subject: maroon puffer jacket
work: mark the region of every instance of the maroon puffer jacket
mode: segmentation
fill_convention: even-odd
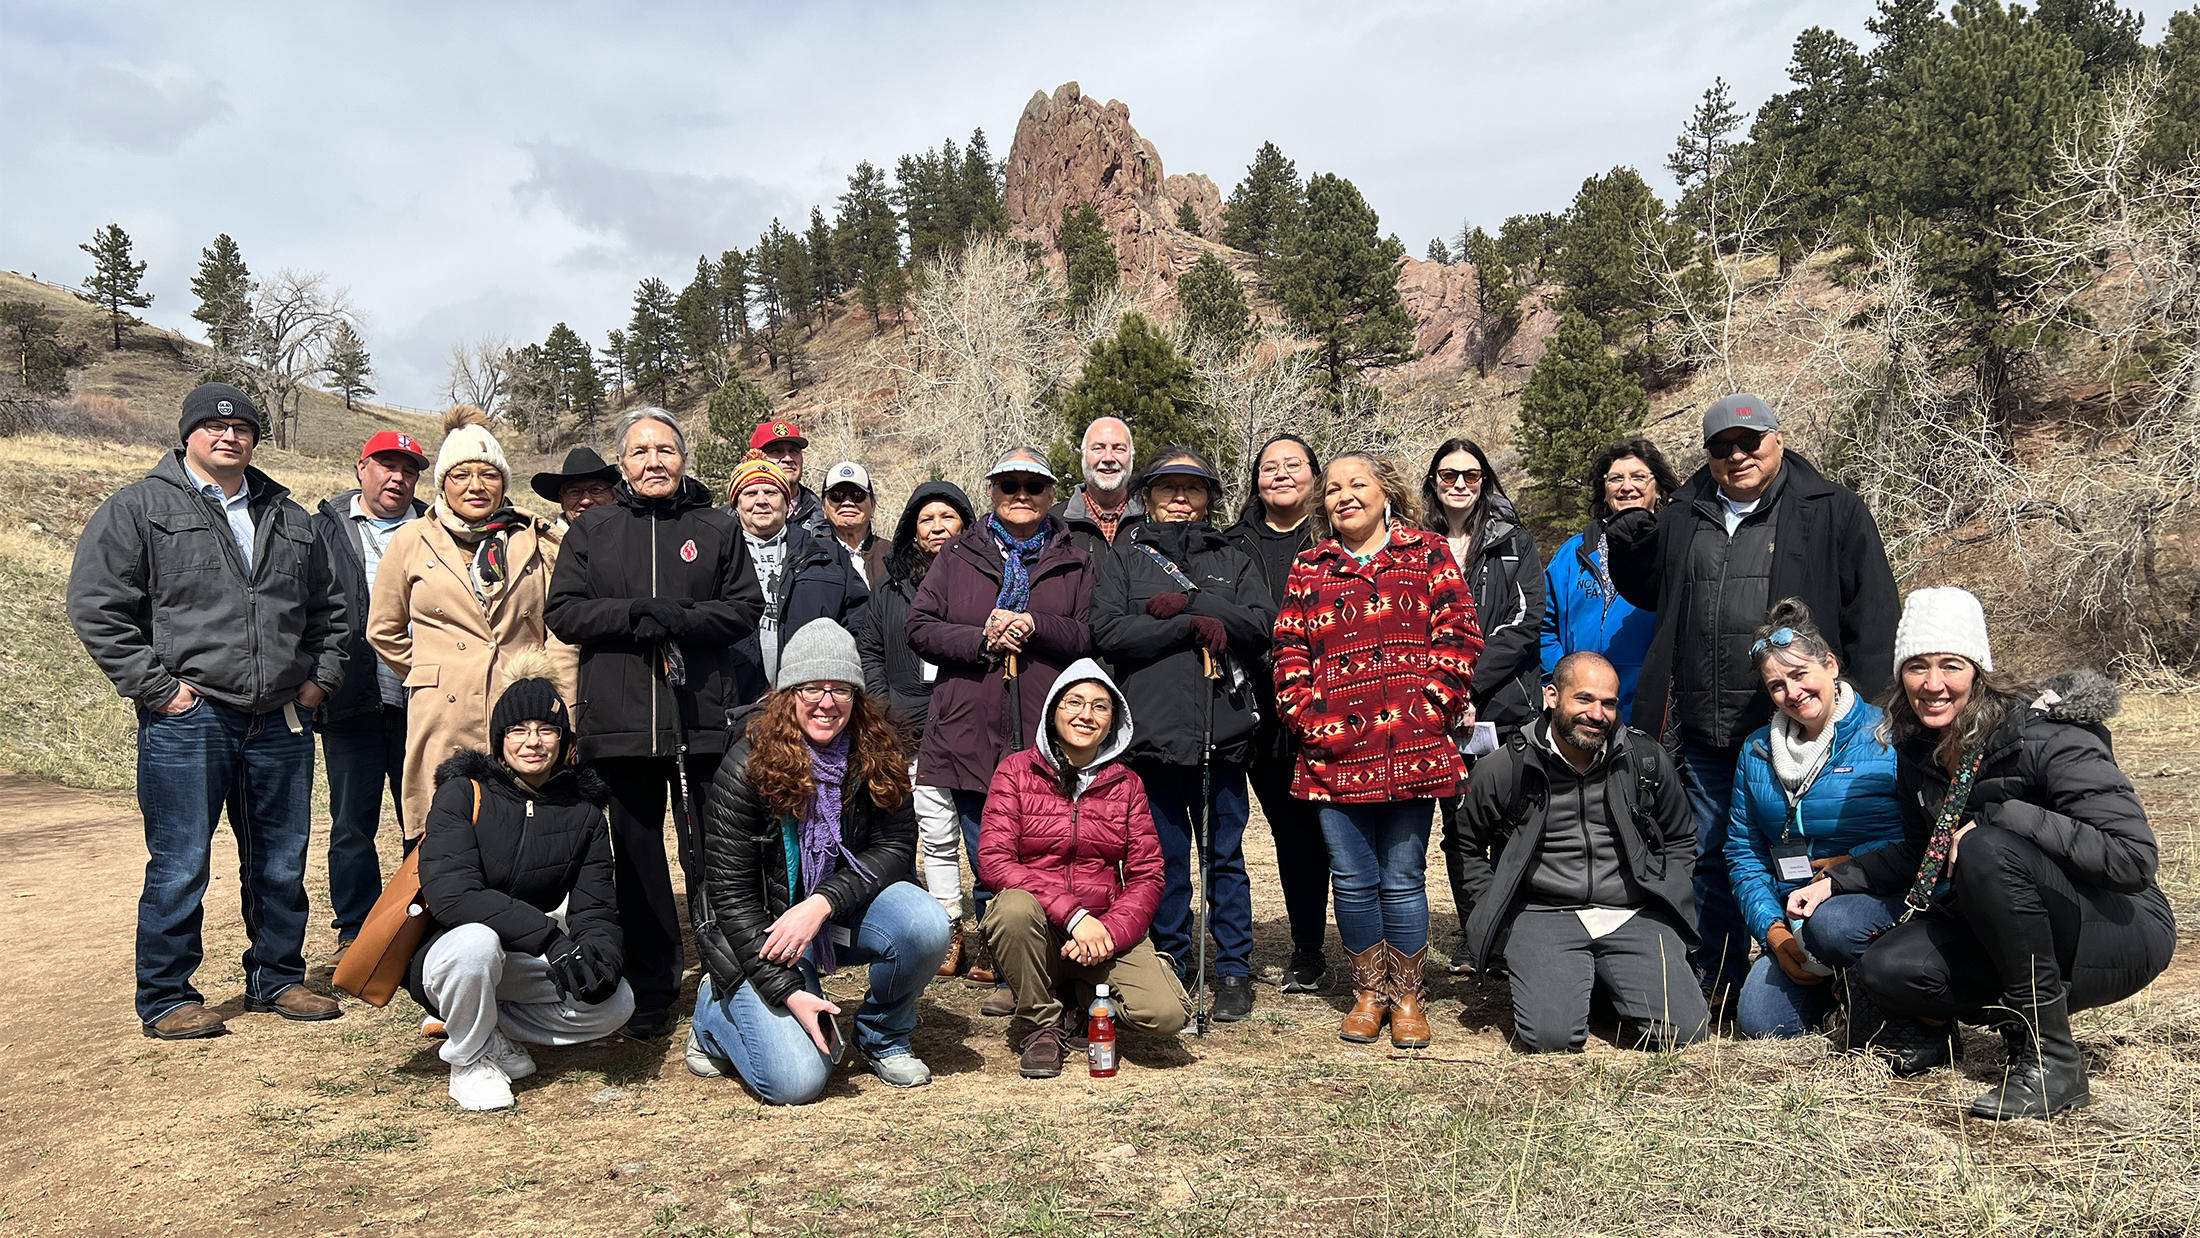
[[[1098,917],[1122,953],[1146,936],[1163,890],[1162,856],[1142,780],[1119,761],[1103,765],[1073,802],[1063,796],[1049,759],[1034,748],[1004,759],[994,775],[981,824],[977,861],[980,877],[992,890],[1023,889],[1035,896],[1055,925],[1062,926],[1081,908]]]

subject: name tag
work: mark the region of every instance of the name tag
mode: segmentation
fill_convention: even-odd
[[[920,681],[926,683],[935,683],[939,671],[937,665],[929,662],[920,660]]]
[[[1784,881],[1809,881],[1813,875],[1809,857],[1809,845],[1806,839],[1774,844],[1771,852],[1779,878]]]

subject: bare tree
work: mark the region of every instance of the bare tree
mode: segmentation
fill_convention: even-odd
[[[453,405],[473,405],[493,418],[499,414],[501,403],[510,392],[513,377],[511,361],[512,343],[503,336],[485,336],[473,341],[452,345],[444,397]]]
[[[325,274],[284,269],[261,285],[254,296],[249,358],[275,432],[276,446],[288,449],[294,445],[305,384],[325,371],[329,351],[343,326],[356,322],[346,290],[329,288]]]

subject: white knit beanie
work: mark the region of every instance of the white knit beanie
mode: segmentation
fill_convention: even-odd
[[[489,418],[481,409],[468,405],[456,405],[443,416],[446,433],[437,455],[433,475],[435,488],[441,490],[446,473],[460,464],[472,462],[487,463],[502,473],[509,485],[512,474],[507,458],[497,439],[487,428]]]
[[[1989,672],[1993,667],[1983,607],[1975,595],[1958,587],[1919,588],[1908,595],[1895,639],[1893,662],[1896,673],[1909,658],[1927,654],[1950,653],[1964,656]]]
[[[787,640],[781,652],[774,687],[781,690],[812,682],[839,682],[851,684],[860,691],[864,685],[864,672],[854,637],[834,620],[819,618],[806,623]]]

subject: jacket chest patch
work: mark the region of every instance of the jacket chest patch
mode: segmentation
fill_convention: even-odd
[[[680,549],[679,554],[683,561],[691,563],[695,561],[698,553],[696,544],[692,538],[685,541]]]

